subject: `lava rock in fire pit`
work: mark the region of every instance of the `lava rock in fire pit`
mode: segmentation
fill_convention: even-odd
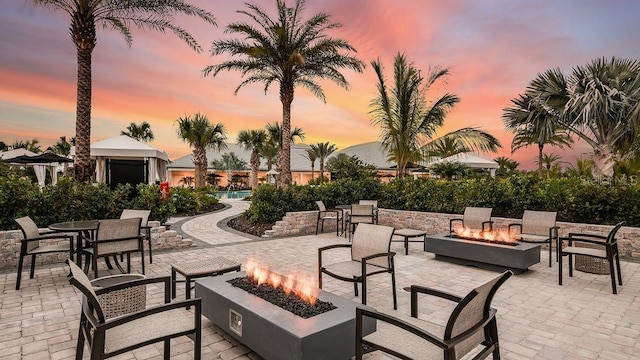
[[[254,281],[247,277],[240,277],[226,281],[233,286],[244,290],[296,315],[306,319],[332,310],[337,308],[331,303],[317,299],[313,305],[305,301],[292,293],[286,294],[282,288],[275,288],[268,284],[263,284],[259,285]]]

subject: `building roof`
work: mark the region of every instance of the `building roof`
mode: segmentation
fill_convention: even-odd
[[[19,156],[25,155],[30,156],[36,156],[37,154],[26,149],[22,148],[17,148],[19,149],[7,150],[9,151],[0,152],[0,159],[2,160],[6,160],[15,158]]]
[[[495,169],[499,168],[499,164],[495,161],[478,156],[472,153],[461,153],[445,158],[436,160],[429,163],[427,167],[437,164],[447,162],[457,162],[469,167],[474,168],[491,169]]]
[[[349,156],[355,156],[366,164],[375,166],[376,169],[381,170],[395,170],[397,163],[387,160],[388,156],[382,147],[381,143],[377,141],[376,141],[354,145],[338,151],[331,156],[334,156],[343,153]]]
[[[307,156],[306,150],[310,148],[308,144],[291,144],[291,171],[302,172],[311,171],[311,163]],[[208,169],[213,170],[222,170],[220,169],[214,169],[211,163],[215,160],[221,159],[222,154],[233,152],[237,157],[249,164],[251,152],[245,149],[242,145],[233,143],[228,143],[227,148],[220,151],[211,149],[207,150]],[[188,154],[173,161],[167,166],[168,171],[177,170],[190,170],[194,169],[193,159],[192,154]],[[267,171],[267,164],[265,160],[261,158],[260,171]],[[316,160],[315,165],[316,170],[319,164]]]
[[[168,155],[164,152],[153,147],[143,142],[136,140],[125,135],[122,135],[95,142],[90,145],[91,157],[127,158],[158,158],[162,160],[168,161]],[[71,147],[71,155],[75,155],[75,147]]]

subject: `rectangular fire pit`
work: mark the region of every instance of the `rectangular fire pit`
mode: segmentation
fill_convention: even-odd
[[[227,280],[245,276],[244,271],[195,281],[195,296],[202,298],[202,314],[223,330],[267,360],[308,359],[348,359],[355,355],[355,307],[373,309],[325,291],[320,291],[318,299],[333,303],[336,309],[305,319],[266,301],[228,283]],[[365,335],[375,331],[376,324],[373,318],[363,324]]]
[[[465,265],[469,265],[496,271],[502,271],[509,269],[517,274],[528,270],[528,267],[540,262],[540,252],[541,248],[540,244],[524,243],[517,243],[517,245],[504,245],[474,240],[467,240],[447,236],[450,234],[438,234],[434,235],[427,235],[425,243],[425,251],[435,253],[436,259]]]

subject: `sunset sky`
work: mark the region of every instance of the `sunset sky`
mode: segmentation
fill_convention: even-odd
[[[377,139],[380,131],[370,124],[369,103],[375,96],[376,78],[369,62],[379,56],[391,77],[393,56],[401,51],[424,72],[431,66],[450,67],[449,81],[433,89],[431,98],[446,91],[459,95],[461,101],[446,119],[443,133],[466,126],[480,127],[498,137],[504,146],[497,154],[490,154],[485,157],[507,156],[516,159],[525,168],[532,168],[536,150],[532,148],[510,154],[511,135],[503,129],[501,113],[538,73],[557,66],[566,72],[597,57],[620,57],[640,59],[640,20],[640,1],[619,1],[567,0],[563,1],[453,0],[307,0],[306,19],[318,12],[326,12],[344,27],[330,32],[333,37],[344,38],[357,49],[357,57],[368,65],[363,73],[343,71],[351,86],[345,90],[331,83],[322,83],[327,95],[326,104],[303,89],[297,89],[292,111],[292,125],[304,128],[307,143],[330,141],[340,148]],[[200,55],[171,34],[134,30],[133,46],[129,48],[120,33],[98,27],[98,42],[93,54],[92,142],[116,136],[132,122],[148,121],[157,139],[150,144],[169,153],[171,160],[190,153],[190,148],[177,137],[175,121],[179,117],[199,112],[207,115],[211,122],[226,125],[232,143],[240,130],[261,128],[269,122],[280,121],[282,113],[277,84],[265,94],[261,85],[244,87],[236,96],[233,91],[241,81],[241,74],[225,72],[215,78],[202,76],[203,67],[225,61],[225,56],[211,57],[208,51],[213,40],[228,37],[223,30],[228,23],[246,19],[237,10],[246,8],[242,0],[192,0],[196,4],[217,16],[218,28],[192,18],[176,18],[175,22],[191,32],[204,50]],[[28,0],[3,1],[0,16],[0,140],[9,144],[17,140],[38,139],[44,149],[62,136],[75,137],[76,75],[76,51],[69,35],[70,20],[66,14],[35,6]],[[571,162],[588,148],[583,144],[576,144],[570,154],[551,148],[545,151],[563,155],[563,161]],[[253,1],[270,13],[274,12],[275,0]]]

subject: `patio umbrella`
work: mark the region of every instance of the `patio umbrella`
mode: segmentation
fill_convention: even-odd
[[[48,152],[33,156],[22,155],[9,160],[11,163],[26,164],[38,164],[61,163],[68,163],[73,162],[73,160],[59,155],[51,152]]]

